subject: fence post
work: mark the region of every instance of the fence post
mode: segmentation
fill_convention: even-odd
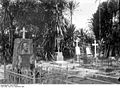
[[[41,78],[42,74],[42,66],[41,64],[40,71],[40,82],[42,85],[42,76]]]
[[[35,75],[35,69],[34,67],[33,74],[33,83],[34,85],[36,80]]]
[[[4,78],[6,81],[6,66],[5,57],[4,60]]]
[[[68,65],[67,63],[67,67],[66,71],[67,69],[66,76],[66,82],[68,80]],[[66,83],[66,84],[67,84],[68,83]]]

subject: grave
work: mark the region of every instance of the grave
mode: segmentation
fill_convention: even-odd
[[[94,58],[96,59],[95,63],[96,61],[96,66],[97,64],[97,51],[96,53],[97,49],[98,43],[97,45],[96,40],[94,40],[94,44],[91,45],[95,47],[94,50]]]
[[[92,55],[89,45],[88,47],[87,45],[86,49],[86,53],[88,57],[91,55]]]
[[[56,46],[58,50],[56,53],[56,61],[63,61],[63,57],[64,59],[62,51],[60,51],[60,45],[61,37],[57,37],[55,42],[57,43],[57,46]]]
[[[61,52],[57,52],[57,61],[63,61],[63,53]]]
[[[96,54],[98,43],[97,45],[96,40],[94,40],[94,44],[91,44],[95,47],[94,50],[94,56],[96,59],[97,55],[97,52]]]
[[[75,51],[76,53],[76,60],[79,61],[80,59],[80,49],[78,45],[78,41],[79,42],[77,38],[76,43]]]
[[[26,32],[24,27],[22,31],[23,33],[22,38],[19,38],[15,39],[14,44],[13,59],[12,65],[13,69],[22,69],[26,70],[24,69],[30,70],[31,63],[32,64],[34,64],[34,57],[33,48],[32,39],[26,39],[25,36],[25,32]]]
[[[83,58],[84,64],[91,64],[92,59],[92,55],[90,47],[90,45],[88,46],[86,46],[86,54],[84,56],[84,60]]]

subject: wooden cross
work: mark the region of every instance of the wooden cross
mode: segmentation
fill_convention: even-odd
[[[27,32],[23,26],[23,30],[20,31],[23,32],[22,37],[24,40],[25,38],[25,32]]]
[[[94,50],[94,54],[95,52],[94,56],[96,59],[97,54],[96,53],[96,49],[98,45],[96,42],[96,40],[94,40],[94,44],[91,44],[95,47]]]

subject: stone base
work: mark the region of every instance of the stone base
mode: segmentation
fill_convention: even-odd
[[[63,56],[62,52],[57,52],[57,57],[56,61],[65,61],[63,60]]]

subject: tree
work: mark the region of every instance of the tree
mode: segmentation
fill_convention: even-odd
[[[10,45],[12,48],[9,50],[12,50],[11,52],[14,52],[13,51],[14,39],[19,37],[20,39],[21,35],[20,31],[24,26],[28,32],[27,31],[26,37],[29,38],[34,39],[34,42],[37,47],[40,43],[40,46],[44,48],[44,54],[43,56],[47,54],[48,59],[50,59],[51,55],[54,54],[55,48],[55,37],[59,35],[65,36],[64,35],[66,31],[65,26],[67,26],[65,22],[65,17],[64,19],[63,12],[64,10],[66,5],[66,1],[64,0],[39,0],[39,2],[35,0],[13,0],[4,0],[0,3],[2,3],[2,7],[3,13],[1,14],[4,21],[1,21],[1,25],[2,34],[4,34],[4,32],[8,27],[9,32],[8,32],[7,36],[9,36],[10,41]],[[11,53],[11,57],[12,57],[12,53]]]
[[[70,12],[71,23],[72,25],[73,14],[76,9],[79,5],[80,4],[73,1],[69,1],[71,2],[68,2],[67,7]]]
[[[120,40],[119,41],[120,36],[119,36],[120,34],[119,27],[115,27],[113,25],[113,19],[115,14],[116,16],[116,11],[117,13],[119,9],[118,0],[109,0],[109,2],[104,2],[101,4],[100,4],[98,8],[99,8],[93,16],[92,22],[93,30],[94,33],[97,40],[100,41],[99,44],[101,48],[104,52],[104,54],[106,57],[111,56],[115,56],[115,54],[119,54],[118,52],[119,48],[119,44]],[[118,24],[116,25],[118,26]]]
[[[9,59],[10,58],[12,58],[13,52],[14,39],[16,38],[15,34],[16,26],[16,22],[18,26],[22,28],[23,24],[24,26],[26,22],[27,22],[29,21],[24,18],[28,18],[27,19],[29,18],[25,16],[27,15],[28,11],[24,11],[23,8],[24,10],[23,6],[28,8],[29,7],[31,6],[31,3],[35,4],[32,2],[29,2],[31,1],[24,3],[26,2],[19,2],[19,0],[16,0],[16,2],[12,2],[12,0],[2,0],[1,3],[2,7],[1,10],[1,14],[0,14],[2,19],[0,23],[1,25],[2,39],[1,43],[2,42],[4,48],[6,48],[6,46],[10,48],[5,49],[3,53],[6,53],[8,50],[8,52],[10,55]],[[4,57],[6,57],[9,55],[4,55]],[[7,37],[7,38],[5,37],[6,35]],[[25,4],[26,6],[23,5]],[[31,9],[33,8],[32,6]],[[24,9],[27,10],[29,9]],[[30,10],[29,11],[30,13]],[[5,42],[6,41],[8,42]]]
[[[74,48],[75,50],[74,41],[74,32],[76,28],[75,29],[75,25],[69,25],[71,26],[67,26],[66,29],[67,31],[64,37],[63,44],[63,54],[65,58],[70,58],[74,57],[75,52]]]
[[[75,31],[74,34],[74,39],[75,41],[78,37],[79,39],[79,46],[81,50],[81,55],[84,55],[86,52],[86,46],[90,44],[91,46],[91,42],[92,43],[94,38],[92,38],[94,37],[89,34],[92,34],[87,31],[84,31],[86,30],[82,28],[80,29]]]

